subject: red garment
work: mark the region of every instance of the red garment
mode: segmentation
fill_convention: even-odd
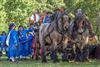
[[[35,42],[37,42],[36,38],[36,34],[34,34],[34,40],[33,44],[34,54],[33,52],[34,56],[34,59],[36,59],[37,49],[37,45],[36,47],[37,43]],[[39,51],[40,55],[40,58],[42,58],[42,51],[41,47]]]
[[[34,55],[34,59],[36,59],[36,34],[34,34],[33,44],[34,54],[33,52]]]

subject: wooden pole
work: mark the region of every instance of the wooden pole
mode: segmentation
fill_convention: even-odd
[[[99,38],[100,34],[98,34],[99,30],[100,26],[99,28],[100,24],[100,13],[99,11],[97,15],[97,20],[96,25],[97,25],[96,30],[95,34],[96,33]]]

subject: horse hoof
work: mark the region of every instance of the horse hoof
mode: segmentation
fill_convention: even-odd
[[[69,63],[73,63],[75,61],[73,60],[71,61],[69,61]]]
[[[74,62],[77,64],[79,64],[79,62]]]
[[[57,60],[52,61],[55,63],[59,63],[61,61]]]
[[[94,61],[91,60],[87,60],[91,63]]]

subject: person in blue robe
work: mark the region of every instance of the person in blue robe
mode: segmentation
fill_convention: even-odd
[[[18,42],[17,37],[18,37],[17,33],[16,29],[15,31],[16,25],[13,23],[12,22],[9,26],[9,32],[6,40],[6,44],[8,47],[8,59],[13,62],[17,61],[16,60],[16,54]]]
[[[51,23],[51,17],[52,13],[51,12],[47,12],[47,14],[44,19],[43,22],[44,23]]]
[[[1,49],[3,48],[1,46],[2,44],[1,40],[2,42],[2,36],[0,34],[0,59],[1,61],[2,51]]]
[[[34,32],[34,25],[32,24],[30,24],[28,30],[26,31],[31,32],[35,33]]]
[[[26,59],[28,55],[28,44],[27,40],[28,42],[27,37],[28,39],[27,34],[28,30],[24,29],[24,27],[20,25],[18,29],[18,34],[20,47],[19,45],[19,51],[20,59],[23,59],[21,58]]]
[[[33,32],[28,32],[27,36],[28,34],[28,50],[29,48],[28,53],[32,58],[33,54],[33,42],[34,36]]]
[[[3,31],[1,35],[2,37],[1,38],[2,46],[2,50],[6,51],[6,40],[7,36],[5,31]]]
[[[2,56],[2,51],[5,50],[6,52],[6,32],[3,31],[1,35],[0,36],[0,56]]]
[[[28,30],[27,37],[28,35],[28,47],[29,51],[28,49],[28,56],[29,54],[31,58],[32,57],[34,52],[33,47],[33,45],[34,41],[33,43],[34,35],[34,25],[32,24],[30,24]]]
[[[18,33],[19,33],[17,29],[17,37],[18,35],[17,39],[18,43],[17,50],[16,54],[17,52],[17,58],[19,61],[20,57],[20,46],[19,37]]]

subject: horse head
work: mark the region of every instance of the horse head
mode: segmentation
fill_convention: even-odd
[[[86,30],[85,21],[84,17],[80,16],[82,17],[78,17],[76,21],[77,31],[77,32],[81,33],[85,31]]]
[[[63,14],[62,19],[63,28],[64,30],[68,30],[70,25],[70,18],[67,14]]]
[[[63,15],[62,13],[58,21],[58,27],[61,31],[62,32],[66,33],[68,31],[70,24],[70,17],[66,14],[64,13]]]

